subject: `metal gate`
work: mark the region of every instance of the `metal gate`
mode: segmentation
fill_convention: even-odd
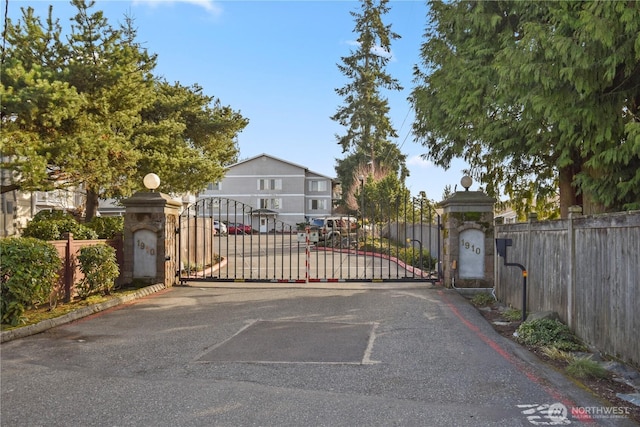
[[[396,206],[381,206],[372,203],[357,216],[332,215],[329,229],[323,229],[309,224],[289,224],[279,219],[277,212],[256,208],[228,198],[213,197],[200,200],[186,208],[180,216],[177,239],[178,269],[176,275],[181,283],[196,281],[279,282],[402,281],[439,281],[441,274],[441,235],[440,216],[422,199],[412,199]]]

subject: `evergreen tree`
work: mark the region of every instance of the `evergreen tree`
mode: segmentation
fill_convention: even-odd
[[[234,137],[249,123],[240,114],[211,97],[203,95],[200,87],[173,86],[152,76],[156,58],[136,43],[136,32],[130,18],[118,29],[111,27],[100,11],[89,13],[95,2],[72,0],[77,9],[66,43],[62,41],[60,24],[52,16],[52,7],[44,27],[31,8],[23,9],[23,19],[15,25],[7,23],[7,48],[3,50],[3,70],[0,91],[2,98],[2,141],[3,168],[11,174],[2,184],[2,190],[45,191],[64,187],[83,188],[87,193],[86,216],[90,220],[96,212],[99,198],[126,198],[142,186],[142,176],[153,171],[162,177],[162,190],[166,192],[199,192],[210,182],[221,178],[225,166],[235,161],[238,152]]]
[[[342,63],[337,65],[340,72],[348,78],[349,82],[344,87],[336,89],[336,93],[344,98],[345,102],[331,118],[346,128],[346,134],[336,137],[344,153],[350,153],[344,161],[338,164],[336,170],[345,192],[349,193],[354,182],[354,162],[360,166],[369,165],[367,174],[376,177],[378,168],[396,174],[400,174],[403,181],[408,173],[405,164],[405,156],[390,142],[390,138],[397,138],[397,133],[390,122],[388,100],[382,96],[380,89],[395,90],[403,90],[399,83],[384,70],[391,57],[391,41],[401,37],[391,30],[391,25],[383,25],[382,17],[389,11],[388,0],[362,0],[360,12],[350,12],[355,21],[354,33],[358,35],[356,48],[352,50],[350,56],[342,57]]]
[[[640,2],[574,2],[462,1],[450,2],[432,1],[430,5],[430,20],[422,49],[423,67],[416,71],[416,84],[411,99],[416,111],[416,120],[413,127],[418,141],[428,148],[427,157],[445,168],[454,157],[463,157],[470,165],[473,176],[485,185],[490,195],[507,194],[518,211],[533,209],[532,203],[540,205],[559,194],[561,215],[566,216],[569,206],[583,203],[586,213],[598,210],[598,205],[610,210],[640,208],[640,146],[639,142],[640,68]]]

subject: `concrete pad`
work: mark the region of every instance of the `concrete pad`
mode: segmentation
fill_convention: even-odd
[[[373,335],[374,323],[357,324],[326,322],[267,321],[257,321],[240,331],[230,339],[216,346],[197,359],[202,362],[242,362],[265,363],[339,363],[360,364],[365,362],[366,352]]]

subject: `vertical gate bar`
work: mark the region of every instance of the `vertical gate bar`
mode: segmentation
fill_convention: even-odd
[[[273,231],[274,231],[273,236],[273,279],[276,280],[277,278],[277,266],[276,268],[277,262],[277,225],[275,217],[274,216]]]
[[[404,234],[404,242],[406,242],[408,235],[409,216],[407,211],[408,203],[407,196],[405,193],[404,198],[404,202],[403,204],[404,208],[403,216],[405,221]],[[411,253],[413,258],[413,248],[411,245],[412,252]],[[405,276],[407,276],[406,272],[405,270]]]
[[[253,212],[253,208],[249,206],[249,215],[250,221],[252,228],[252,230],[249,241],[249,247],[251,248],[249,254],[249,278],[251,279],[253,276],[253,237],[254,233],[253,232],[254,219]],[[245,266],[244,258],[245,254],[244,243],[243,244],[243,279],[244,277],[244,264]],[[259,227],[258,232],[259,234]]]
[[[219,225],[219,229],[218,250],[218,255],[222,257],[223,253],[222,247],[223,243],[223,237],[221,221],[222,207],[222,203],[223,201],[221,197],[217,197],[217,214],[214,219],[218,221]],[[229,273],[227,269],[226,273],[225,278],[229,279]],[[227,240],[228,243],[228,237]],[[213,227],[213,222],[212,225]]]
[[[181,235],[182,223],[182,214],[178,215],[177,227],[174,231],[176,235],[175,238],[176,245],[175,250],[177,261],[177,269],[176,276],[179,284],[182,284],[181,258],[182,246],[181,238],[182,234]]]
[[[199,205],[197,201],[196,204],[195,214],[194,227],[194,260],[195,276],[198,277],[198,272],[197,267],[199,251],[198,244],[199,229],[198,218],[198,211]]]
[[[442,273],[441,248],[441,218],[440,214],[437,214],[437,226],[438,234],[437,232],[438,248],[438,257],[437,262],[438,264],[437,269],[438,281],[440,281]]]
[[[288,224],[289,246],[288,244],[289,252],[289,275],[288,279],[290,280],[293,279],[293,272],[292,268],[293,268],[292,252],[293,248],[292,234],[292,226]]]
[[[424,204],[424,198],[420,197],[420,213],[419,211],[420,218],[420,246],[419,248],[420,252],[419,263],[419,267],[421,271],[420,276],[421,279],[424,279],[424,261],[423,257],[424,239],[423,240],[424,234],[424,227],[423,229],[424,221],[424,210],[423,212]]]
[[[395,232],[396,238],[396,250],[397,256],[399,256],[401,252],[400,241],[400,231],[399,224],[400,220],[399,211],[399,202],[398,198],[396,198],[395,203],[395,211],[394,215],[396,226],[396,234]],[[396,262],[396,278],[400,279],[399,272],[399,262]]]
[[[205,268],[207,260],[206,259],[206,248],[205,244],[206,238],[206,220],[204,208],[204,201],[203,203],[202,228],[201,226],[203,236],[201,250],[202,263],[202,268],[201,277],[204,278],[206,277],[206,270]]]
[[[227,235],[225,239],[226,247],[225,254],[228,260],[229,258],[229,253],[230,243],[228,229],[230,209],[230,199],[225,199],[225,217],[227,229]],[[234,271],[231,277],[235,278],[235,253],[234,256]],[[225,267],[227,279],[229,276],[230,272],[228,268]],[[222,229],[223,220],[221,216],[219,219],[220,224],[220,228]],[[221,258],[222,260],[222,254],[219,254]],[[235,200],[234,203],[235,205]]]
[[[235,227],[234,233],[233,248],[233,266],[234,264],[233,271],[233,277],[234,279],[238,277],[237,266],[238,242],[237,235],[238,237],[238,229],[237,214],[238,202],[234,200],[233,207],[233,221],[229,221],[229,215],[227,215],[226,220],[228,235],[227,239],[230,239],[229,232],[228,228],[232,222]],[[230,258],[230,254],[228,252],[226,257]],[[227,263],[227,271],[228,269],[228,261]],[[244,228],[243,230],[242,230],[244,235]]]
[[[391,280],[391,273],[392,265],[391,260],[392,256],[391,245],[392,228],[391,215],[391,203],[390,203],[386,205],[387,209],[387,214],[388,240],[388,246],[387,244],[388,252],[388,264],[387,268],[388,274],[387,278]]]
[[[186,269],[187,276],[190,276],[190,267],[191,245],[191,218],[190,220],[191,210],[192,206],[190,206],[187,211],[186,220],[187,218],[187,236],[186,241],[187,239],[186,246]]]
[[[216,217],[215,212],[216,203],[219,210],[220,204],[220,198],[209,198],[210,204],[209,208],[210,214],[210,222],[211,222],[210,226],[212,229],[212,237],[214,234]],[[221,257],[222,255],[221,247],[222,241],[222,228],[219,224],[219,229],[217,233],[217,240],[214,240],[213,239],[212,248],[214,253],[216,250],[216,241],[217,241],[217,246],[218,256]],[[222,278],[222,273],[223,272],[219,271],[219,277]]]
[[[262,257],[260,256],[261,252],[261,240],[262,229],[261,231],[262,223],[262,214],[263,213],[259,212],[258,219],[258,225],[259,229],[258,236],[258,253],[257,251],[258,261],[257,265],[258,269],[257,272],[258,276],[257,279],[261,279],[261,263]]]
[[[320,278],[319,259],[319,252],[320,252],[317,247],[315,252],[316,256],[316,267],[315,272],[316,270],[316,277],[314,278],[318,279]],[[319,239],[320,237],[320,230],[319,232]]]
[[[296,276],[296,280],[300,280],[300,243],[298,238],[296,238],[297,245],[296,250],[296,265],[297,265],[296,269],[297,273]],[[297,234],[297,230],[299,229],[296,229],[296,236]]]
[[[211,277],[213,277],[213,266],[215,261],[215,246],[214,248],[215,242],[214,235],[215,229],[213,226],[213,219],[210,219],[211,223],[211,228],[209,233],[204,233],[204,239],[206,242],[207,235],[210,235],[210,247],[209,262],[211,266]],[[212,203],[209,199],[209,207],[210,215],[213,215]],[[206,249],[206,244],[205,247]]]
[[[364,257],[363,262],[363,277],[366,281],[367,277],[366,251],[367,239],[367,233],[366,226],[364,226],[364,220],[366,213],[366,203],[364,195],[364,186],[363,189],[362,205],[363,217],[363,228],[364,236],[363,257]]]
[[[349,214],[348,218],[349,222],[348,224],[348,228],[349,232],[348,231],[347,248],[347,275],[346,279],[350,279],[350,274],[351,246],[351,241],[352,237],[351,228],[351,217]],[[341,273],[343,269],[341,267]],[[356,228],[356,233],[357,231],[357,226]],[[356,223],[357,225],[357,220]]]
[[[414,279],[416,278],[416,270],[415,266],[416,260],[416,248],[413,241],[416,237],[416,200],[413,196],[411,199],[411,260],[411,266],[413,267],[411,270],[411,278]]]

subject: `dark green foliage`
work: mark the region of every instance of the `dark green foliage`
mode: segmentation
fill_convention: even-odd
[[[120,216],[115,217],[95,217],[85,225],[97,233],[99,239],[110,239],[114,238],[119,234],[123,233],[124,227],[124,218]]]
[[[581,350],[584,346],[565,324],[555,319],[537,319],[522,323],[517,330],[517,340],[523,344],[537,347],[550,346],[555,347],[560,350],[570,351]]]
[[[162,176],[161,191],[169,193],[197,192],[224,176],[226,166],[236,161],[238,153],[236,136],[249,122],[240,114],[213,97],[205,95],[198,85],[186,86],[171,84],[153,75],[157,56],[149,53],[138,40],[133,18],[126,17],[119,27],[112,27],[94,1],[71,0],[77,12],[71,19],[71,30],[65,35],[51,7],[45,20],[36,15],[32,8],[25,6],[20,21],[7,20],[0,86],[2,116],[12,119],[3,121],[2,160],[7,179],[2,184],[12,190],[45,191],[83,187],[86,192],[85,214],[88,219],[94,218],[100,199],[127,197],[142,187],[142,177],[152,170]]]
[[[0,240],[0,265],[1,299],[0,304],[2,316],[2,322],[14,326],[18,324],[24,311],[30,307],[48,301],[51,291],[56,285],[62,263],[55,248],[49,243],[33,238],[9,238]]]
[[[93,294],[98,293],[109,295],[114,286],[114,280],[119,276],[119,268],[116,259],[115,248],[102,244],[82,248],[78,256],[81,271],[84,275],[83,279],[76,285],[76,290],[79,296],[84,299]]]
[[[31,237],[43,240],[61,240],[65,238],[65,233],[72,233],[75,240],[83,240],[98,239],[98,233],[83,224],[78,223],[72,215],[59,211],[46,212],[48,213],[39,212],[28,224],[23,233],[23,237]]]
[[[469,163],[471,174],[484,185],[490,195],[506,194],[519,213],[536,210],[550,212],[549,202],[559,200],[562,214],[573,204],[585,205],[585,211],[635,209],[640,205],[640,42],[640,3],[616,1],[503,1],[499,2],[467,0],[450,2],[429,1],[429,19],[421,52],[423,63],[415,72],[417,85],[410,98],[417,114],[413,127],[417,140],[427,148],[425,155],[440,166],[447,167],[454,158],[462,157]]]

